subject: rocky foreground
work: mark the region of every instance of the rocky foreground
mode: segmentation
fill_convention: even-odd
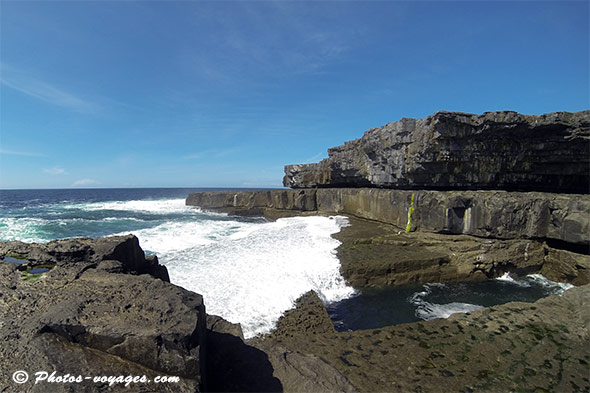
[[[0,242],[0,392],[104,392],[294,391],[332,392],[415,391],[586,391],[590,390],[589,315],[590,285],[573,288],[560,297],[554,296],[533,303],[512,303],[446,319],[387,327],[366,331],[336,333],[323,305],[315,293],[311,292],[299,299],[296,308],[280,319],[276,332],[244,342],[239,326],[207,314],[202,296],[169,283],[166,269],[153,257],[145,257],[134,236],[99,239],[71,239],[37,245],[18,242]],[[55,372],[59,376],[143,376],[152,382],[124,384],[85,380],[68,383],[34,383],[34,373],[39,371]],[[13,382],[13,372],[25,370],[33,377],[21,385]],[[178,381],[157,384],[153,382],[157,376],[178,376]]]
[[[27,371],[31,376],[38,371],[87,376],[118,375],[145,375],[152,380],[158,375],[180,376],[179,383],[158,385],[158,392],[195,392],[205,381],[201,373],[207,321],[202,296],[170,284],[166,268],[158,263],[156,257],[146,258],[135,236],[99,239],[76,239],[33,245],[17,242],[0,242],[0,294],[0,321],[2,345],[0,349],[0,391],[17,392],[34,392],[121,391],[122,385],[97,384],[87,381],[77,384],[34,384],[33,378],[20,386],[13,382],[12,373],[18,370]],[[131,384],[130,391],[149,391],[150,386]],[[29,273],[40,268],[49,270],[43,273]]]
[[[337,333],[330,329],[330,320],[321,302],[313,292],[298,300],[298,308],[286,314],[279,322],[277,331],[257,344],[259,348],[271,352],[277,347],[295,348],[306,354],[318,357],[338,370],[346,379],[334,379],[330,391],[402,392],[587,392],[590,388],[590,339],[588,327],[590,315],[587,311],[590,301],[590,284],[567,291],[563,296],[551,296],[533,303],[515,302],[475,311],[469,314],[457,314],[448,318],[386,327],[379,329]],[[302,391],[327,391],[319,385],[311,385],[315,388]],[[319,372],[310,376],[323,377]]]

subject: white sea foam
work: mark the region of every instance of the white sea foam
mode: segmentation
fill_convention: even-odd
[[[44,219],[31,217],[23,218],[2,217],[0,220],[0,228],[1,234],[0,240],[8,241],[13,240],[17,240],[25,242],[31,242],[40,243],[48,241],[39,230],[40,226],[45,225],[48,221]]]
[[[501,281],[505,283],[514,285],[522,287],[529,287],[532,285],[531,284],[528,280],[520,278],[515,279],[509,274],[511,273],[506,272],[501,276],[496,278],[496,280]]]
[[[431,287],[445,287],[445,285],[441,283],[430,283],[424,285],[425,290],[420,292],[414,293],[409,299],[410,303],[416,307],[415,316],[424,320],[429,320],[439,318],[447,318],[456,313],[468,313],[483,308],[483,306],[469,303],[454,302],[443,304],[432,303],[425,300],[425,297],[431,293]]]
[[[572,284],[566,283],[556,282],[548,279],[540,274],[531,274],[524,277],[517,278],[515,279],[510,276],[509,273],[506,273],[502,276],[495,279],[497,280],[504,281],[504,282],[522,287],[530,287],[534,285],[540,286],[545,288],[549,290],[554,294],[560,295],[567,290],[574,287]]]
[[[166,254],[174,252],[181,252],[192,253],[195,246],[210,244],[232,235],[239,235],[241,230],[247,233],[247,231],[256,224],[227,220],[223,221],[208,219],[190,221],[168,221],[155,227],[134,231],[134,234],[140,239],[142,247],[144,250],[156,253],[163,258]]]
[[[345,217],[296,217],[279,219],[275,222],[254,223],[226,220],[203,220],[181,223],[170,223],[135,232],[144,248],[157,253],[160,261],[168,267],[172,282],[204,295],[208,313],[219,315],[232,322],[241,322],[246,338],[270,331],[283,312],[293,307],[294,300],[307,291],[313,289],[326,301],[337,301],[353,295],[354,290],[346,284],[339,272],[339,262],[334,252],[339,242],[329,236],[348,222]]]
[[[574,287],[574,285],[568,283],[564,283],[552,281],[540,274],[530,274],[525,277],[529,279],[539,285],[543,286],[552,290],[554,294],[561,295],[566,291]]]
[[[507,272],[501,276],[496,278],[496,280],[511,282],[512,282],[516,281],[510,276],[511,275]]]
[[[167,199],[165,200],[140,200],[122,201],[102,202],[67,204],[60,206],[64,209],[76,209],[80,208],[89,211],[105,210],[118,211],[141,212],[155,213],[159,214],[166,213],[184,213],[192,211],[198,211],[201,209],[185,206],[185,199]]]
[[[447,318],[454,314],[461,313],[467,313],[483,308],[483,306],[466,303],[455,302],[444,304],[429,303],[425,301],[418,305],[417,304],[416,316],[425,320],[429,320],[439,318]]]
[[[0,228],[4,240],[13,239],[42,242],[64,235],[89,234],[120,234],[132,232],[137,235],[144,250],[157,254],[161,262],[167,266],[173,283],[203,294],[208,312],[242,324],[246,337],[270,331],[284,311],[292,308],[294,300],[307,291],[313,289],[326,301],[337,301],[352,295],[355,291],[346,284],[339,272],[340,265],[334,251],[340,243],[329,236],[348,223],[346,217],[300,217],[280,219],[275,222],[235,219],[225,214],[203,212],[197,208],[185,206],[185,199],[169,199],[82,203],[64,202],[47,206],[43,212],[45,218],[0,218]],[[136,230],[127,227],[129,222],[134,222]]]

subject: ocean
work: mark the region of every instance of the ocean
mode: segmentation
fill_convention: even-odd
[[[466,312],[485,306],[516,300],[533,301],[548,295],[561,293],[568,288],[567,284],[552,283],[541,276],[532,276],[514,280],[510,278],[475,284],[430,284],[395,289],[356,291],[346,283],[340,273],[336,250],[340,243],[330,236],[348,223],[347,217],[292,217],[270,222],[263,218],[239,217],[204,211],[197,207],[185,206],[185,198],[192,192],[217,190],[209,189],[145,189],[0,190],[0,240],[18,240],[26,242],[43,242],[72,237],[99,237],[132,233],[139,238],[141,246],[147,254],[156,254],[169,271],[171,282],[203,295],[208,313],[219,315],[232,322],[241,324],[246,338],[271,331],[282,314],[293,306],[294,300],[309,290],[315,290],[327,306],[338,330],[373,328],[386,325],[447,316],[454,312]]]

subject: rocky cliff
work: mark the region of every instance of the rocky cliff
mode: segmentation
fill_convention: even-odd
[[[423,119],[402,119],[368,131],[360,138],[329,150],[329,157],[317,164],[287,165],[285,169],[284,186],[294,188],[325,187],[375,187],[405,189],[459,190],[489,189],[570,193],[588,193],[590,189],[590,111],[572,113],[557,112],[536,116],[505,111],[501,112],[487,112],[481,115],[452,112],[438,112]]]
[[[205,192],[190,194],[186,204],[232,214],[263,215],[272,219],[284,216],[306,214],[343,214],[348,216],[351,224],[333,236],[343,243],[337,249],[343,276],[354,287],[397,285],[418,282],[436,282],[482,280],[500,276],[507,271],[518,275],[541,273],[552,280],[569,282],[579,285],[590,283],[590,195],[492,191],[410,191],[367,188],[322,188],[318,189]]]
[[[288,212],[333,213],[349,215],[387,223],[408,231],[431,232],[447,234],[464,234],[487,238],[510,239],[529,238],[567,243],[587,253],[590,242],[590,195],[491,191],[412,191],[363,188],[319,188],[321,189],[206,192],[189,194],[186,204],[235,214],[264,215],[272,218]]]

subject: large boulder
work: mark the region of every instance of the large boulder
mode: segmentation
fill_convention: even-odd
[[[315,291],[308,291],[297,299],[294,308],[285,312],[285,314],[278,320],[276,329],[270,335],[275,338],[290,337],[296,335],[308,336],[313,334],[324,333],[334,333],[335,331],[333,323],[323,303]]]
[[[481,115],[441,111],[422,119],[402,119],[368,131],[362,137],[329,150],[329,158],[315,164],[285,166],[284,186],[294,188],[325,187],[375,187],[413,189],[492,189],[579,193],[588,193],[590,189],[590,175],[588,169],[590,162],[590,110],[573,113],[557,112],[541,115],[525,115],[510,111],[488,112]]]
[[[146,256],[139,244],[138,238],[132,235],[125,236],[114,236],[103,238],[76,238],[52,241],[44,244],[32,244],[16,241],[0,242],[0,257],[7,256],[25,261],[27,266],[48,265],[63,267],[63,269],[56,270],[63,274],[81,271],[89,267],[99,267],[115,272],[135,274],[148,274],[169,283],[169,276],[165,266],[160,265],[156,255]]]
[[[134,235],[101,239],[73,239],[56,241],[46,244],[29,244],[18,242],[0,242],[0,249],[0,375],[0,391],[62,392],[77,391],[121,391],[124,384],[94,383],[92,379],[77,383],[55,384],[41,383],[35,384],[34,373],[42,371],[55,372],[57,376],[68,374],[81,377],[145,375],[152,383],[133,383],[125,390],[134,391],[191,392],[200,391],[203,382],[201,370],[202,354],[206,332],[206,315],[202,297],[168,282],[166,268],[158,264],[155,258],[146,258]],[[12,382],[12,374],[19,370],[27,371],[32,378],[21,386]],[[178,382],[155,385],[155,376],[179,376]]]

